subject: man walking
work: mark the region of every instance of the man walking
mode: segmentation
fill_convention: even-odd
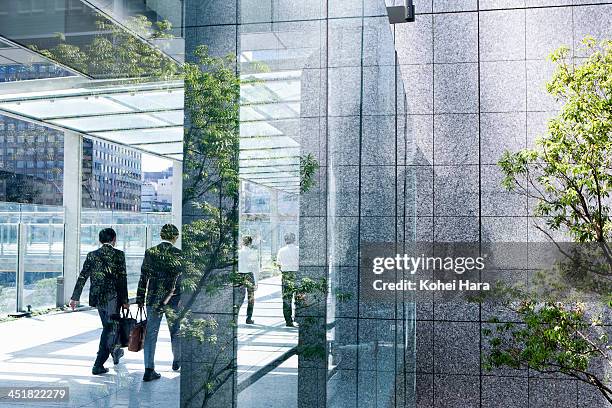
[[[162,227],[160,235],[162,242],[158,245],[149,249],[145,252],[137,294],[137,303],[141,309],[145,304],[146,298],[147,323],[144,344],[145,373],[142,380],[146,382],[158,379],[162,376],[155,371],[154,359],[157,339],[162,318],[165,314],[169,328],[173,355],[172,369],[177,372],[180,368],[180,346],[178,336],[180,325],[176,315],[179,309],[181,277],[183,270],[181,255],[181,250],[174,246],[179,236],[178,228],[171,224],[167,224]]]
[[[97,308],[103,328],[100,338],[98,353],[91,374],[98,375],[103,374],[109,371],[104,365],[108,357],[112,354],[114,364],[118,364],[124,353],[119,344],[118,318],[120,305],[125,309],[129,309],[129,304],[127,288],[127,276],[124,252],[114,248],[116,244],[116,233],[111,227],[99,231],[99,242],[103,245],[98,249],[88,253],[81,272],[77,280],[69,305],[74,310],[78,303],[84,286],[88,278],[90,279],[89,305]]]
[[[248,235],[243,237],[242,242],[242,246],[238,252],[238,273],[239,281],[236,287],[235,301],[238,301],[236,313],[238,313],[244,301],[245,289],[247,294],[247,311],[246,324],[254,324],[253,315],[255,300],[255,292],[257,285],[257,280],[260,270],[260,263],[258,251],[253,246],[253,238]]]
[[[296,276],[299,266],[299,249],[295,242],[296,238],[294,233],[287,233],[284,238],[286,245],[279,249],[276,261],[281,271],[282,283],[283,314],[287,327],[297,327],[293,320],[293,303],[295,291],[295,282]]]

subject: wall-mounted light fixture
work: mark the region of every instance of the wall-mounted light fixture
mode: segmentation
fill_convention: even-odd
[[[411,22],[415,21],[415,8],[412,0],[385,0],[386,4],[387,13],[391,24],[398,24],[407,22]]]

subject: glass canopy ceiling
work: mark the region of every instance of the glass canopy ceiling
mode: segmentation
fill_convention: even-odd
[[[0,113],[36,122],[43,125],[121,144],[148,153],[179,161],[183,159],[184,89],[182,81],[160,81],[146,78],[171,77],[184,58],[183,23],[179,0],[164,2],[146,2],[142,0],[126,0],[130,7],[117,8],[108,0],[42,0],[36,3],[9,0],[0,4],[0,68],[5,60],[29,68],[41,63],[54,67],[53,75],[32,76],[7,83],[0,83]],[[303,58],[302,48],[316,48],[318,44],[292,44],[292,31],[271,34],[265,31],[241,34],[242,51],[240,60],[246,81],[241,86],[240,131],[240,177],[254,183],[290,193],[299,193],[301,71],[288,68],[264,73],[249,69],[250,61],[262,61],[276,67],[282,61]],[[160,38],[154,34],[155,22],[170,21],[173,27]],[[131,49],[142,58],[133,58],[125,61],[116,56]],[[104,55],[115,56],[111,61],[99,60],[99,48],[110,47]],[[131,60],[146,61],[150,63],[131,65]],[[73,52],[80,58],[72,59]],[[2,43],[2,37],[11,39]]]
[[[9,93],[3,93],[0,85],[0,111],[39,122],[47,126],[64,129],[126,145],[142,151],[176,160],[182,160],[183,146],[183,117],[184,89],[181,81],[134,84],[109,83],[105,81],[71,81],[75,86],[62,89],[58,87],[69,82],[61,79],[34,81],[24,81],[13,85]],[[40,82],[50,87],[48,90],[35,90]],[[51,82],[58,86],[54,87]]]

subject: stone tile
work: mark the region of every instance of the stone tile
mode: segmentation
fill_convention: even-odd
[[[433,64],[421,64],[419,65],[402,65],[401,69],[403,81],[406,85],[407,114],[433,114],[433,102],[434,98],[433,87]]]
[[[500,10],[498,11],[489,11],[480,13],[480,57],[482,61],[523,60],[525,57],[525,10]]]
[[[361,165],[396,165],[396,147],[395,120],[394,116],[364,116],[362,122],[362,137],[361,139],[362,147]]]
[[[477,0],[433,0],[433,13],[447,12],[468,11],[473,11],[477,10]]]
[[[474,114],[453,114],[449,115],[434,115],[434,161],[436,166],[441,165],[449,165],[478,164],[479,135],[478,128],[478,116]]]
[[[565,380],[547,379],[529,378],[529,406],[535,408],[576,408],[576,403],[577,383],[573,380]]]
[[[429,166],[407,166],[405,175],[406,179],[405,203],[408,214],[419,216],[433,216],[433,167]],[[403,192],[403,184],[402,189]]]
[[[434,16],[434,62],[439,63],[478,62],[478,26],[477,13],[461,13],[459,14],[440,14]]]
[[[479,224],[478,217],[434,217],[434,242],[476,242],[479,238]]]
[[[395,207],[396,193],[395,189],[396,183],[396,167],[392,166],[363,166],[361,172],[361,216],[395,216]]]
[[[573,2],[573,0],[525,0],[526,6],[529,7],[555,6],[571,5]]]
[[[579,383],[578,386],[577,408],[605,407],[609,404],[601,392],[591,385]]]
[[[348,216],[359,216],[359,166],[337,166],[333,168],[333,174],[330,175],[330,181],[328,185],[330,192],[329,204],[330,206],[330,211],[335,211],[337,215]]]
[[[360,114],[361,86],[361,69],[358,67],[344,67],[340,68],[329,68],[328,73],[329,83],[328,96],[329,116],[355,116]]]
[[[329,20],[328,57],[328,66],[333,67],[356,67],[361,66],[362,56],[362,37],[363,25],[362,18],[346,18]]]
[[[509,112],[524,111],[526,107],[525,68],[525,62],[521,61],[498,61],[496,62],[485,62],[481,63],[481,86],[480,90],[481,100],[481,107],[480,108],[482,112]]]
[[[210,25],[216,25],[237,24],[236,15],[236,2],[220,0],[212,0],[207,2],[189,1],[184,2],[185,12],[185,27],[203,26]],[[243,9],[249,10],[254,7],[243,6]]]
[[[555,116],[555,112],[527,112],[527,147],[532,148],[536,148],[536,139],[546,135],[548,128],[547,126],[548,120]]]
[[[359,165],[359,140],[360,124],[361,120],[359,116],[347,116],[345,117],[329,117],[328,120],[329,133],[328,137],[329,151],[329,164],[334,166],[343,165]]]
[[[441,64],[435,66],[434,75],[434,103],[435,109],[434,113],[474,113],[478,111],[478,69],[477,64],[471,63],[466,63],[462,64]]]
[[[557,111],[562,105],[562,103],[555,101],[554,97],[547,93],[546,88],[546,83],[550,81],[555,70],[555,66],[552,62],[546,61],[526,61],[527,93],[527,111]]]
[[[433,321],[416,321],[416,327],[417,331],[416,336],[416,369],[417,373],[433,373],[433,364],[434,338]]]
[[[574,8],[574,40],[576,56],[586,56],[588,53],[580,49],[580,42],[587,36],[592,36],[599,40],[612,37],[612,4],[601,5],[583,6]]]
[[[432,63],[433,59],[432,22],[432,15],[423,15],[415,19],[415,22],[411,23],[395,25],[395,45],[397,49],[398,60],[400,65],[428,64]]]
[[[408,152],[406,165],[433,165],[433,115],[407,115],[406,120],[406,126],[408,130]]]
[[[261,23],[268,23],[272,21],[272,11],[273,9],[272,4],[273,0],[241,0],[240,7],[240,24]],[[203,3],[197,1],[194,3]]]
[[[335,103],[337,107],[336,98],[341,97],[330,90],[329,96],[329,100],[323,96],[327,94],[326,93],[327,72],[323,69],[313,68],[302,69],[302,76],[301,78],[303,85],[301,89],[301,94],[300,117],[319,117],[326,116],[327,104]],[[347,117],[356,113],[347,113]]]
[[[433,0],[416,0],[414,1],[415,9],[415,13],[419,14],[420,13],[431,13],[432,11],[432,6]]]
[[[363,17],[363,0],[344,0],[342,1],[328,1],[328,17],[331,19],[353,17]]]
[[[335,255],[330,261],[333,265],[348,266],[357,266],[359,262],[357,252],[357,243],[359,239],[358,217],[335,217],[329,228],[333,238],[329,240],[328,245],[330,250]]]
[[[397,218],[393,217],[378,217],[370,216],[361,218],[361,237],[362,242],[393,242],[395,238],[395,231]]]
[[[312,20],[325,18],[326,10],[326,1],[320,0],[311,0],[307,1],[299,0],[274,0],[273,15],[274,21],[295,21]]]
[[[527,216],[527,197],[514,192],[509,192],[502,186],[502,182],[505,176],[501,170],[497,165],[482,165],[481,170],[481,216]]]
[[[527,59],[545,59],[555,50],[562,45],[566,45],[572,48],[572,9],[568,7],[566,8],[554,8],[532,9],[526,10],[526,55]]]
[[[228,25],[230,26],[215,26],[193,27],[187,27],[185,35],[186,40],[185,45],[185,55],[186,61],[194,61],[195,58],[193,53],[196,48],[201,45],[206,45],[211,56],[223,57],[229,54],[235,54],[236,50],[236,26]]]
[[[478,215],[478,190],[479,186],[478,177],[478,166],[470,165],[463,165],[461,166],[436,166],[434,169],[434,189],[435,193],[434,204],[434,216],[473,216]]]
[[[434,322],[434,369],[436,374],[466,374],[477,375],[480,371],[480,351],[479,347],[480,331],[479,323],[445,322]]]
[[[434,295],[434,319],[437,321],[445,321],[452,320],[476,322],[479,318],[479,305],[461,298],[450,299],[442,298],[441,294],[436,292]]]
[[[363,24],[363,47],[362,58],[364,66],[390,66],[395,67],[396,61],[396,52],[392,30],[389,29],[389,21],[385,8],[383,12],[375,17],[365,17]]]
[[[480,118],[481,150],[481,164],[497,164],[505,151],[516,152],[526,147],[526,123],[525,113],[521,112],[510,112],[506,113],[481,113]]]
[[[484,10],[496,10],[521,7],[525,7],[525,0],[480,0],[479,6],[481,11]]]
[[[454,408],[458,407],[465,408],[480,408],[480,381],[479,376],[457,375],[434,375],[435,408]]]
[[[434,375],[428,374],[418,373],[416,377],[416,408],[433,408],[433,393]]]
[[[365,66],[363,70],[362,111],[364,115],[395,115],[395,90],[396,86],[395,75],[395,66]]]
[[[300,222],[300,229],[299,233],[300,237],[300,266],[320,266],[325,265],[326,242],[325,237],[325,218],[317,217],[301,217]]]
[[[487,376],[483,377],[482,388],[482,404],[488,408],[523,408],[528,406],[528,383],[526,378],[508,377]]]

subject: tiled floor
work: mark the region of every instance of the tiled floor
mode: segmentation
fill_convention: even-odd
[[[179,374],[171,370],[172,357],[167,326],[163,322],[156,352],[156,370],[162,374],[162,380],[144,384],[141,379],[144,370],[142,352],[134,353],[128,351],[119,365],[114,366],[110,360],[106,365],[111,371],[104,376],[91,376],[91,367],[96,352],[100,329],[100,323],[96,311],[79,312],[40,316],[32,318],[0,323],[0,387],[49,386],[68,386],[70,391],[70,401],[66,403],[19,403],[0,399],[0,407],[130,407],[156,407],[173,408],[179,406]],[[240,312],[238,363],[239,382],[295,345],[297,341],[297,329],[284,328],[279,277],[262,280],[257,291],[254,317],[256,325],[244,325],[246,301]],[[239,394],[239,406],[247,408],[280,406],[289,408],[296,405],[297,381],[297,358],[293,357]],[[277,394],[273,401],[260,396]],[[282,396],[274,390],[283,389]]]

